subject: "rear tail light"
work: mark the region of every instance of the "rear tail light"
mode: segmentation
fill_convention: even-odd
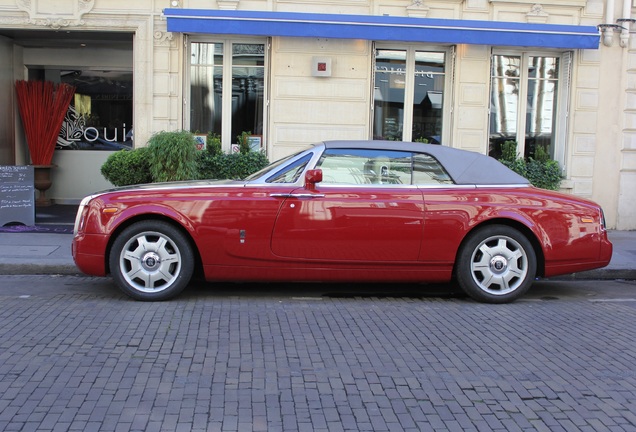
[[[602,208],[600,208],[600,215],[601,227],[604,229],[606,229],[606,222],[604,212]]]

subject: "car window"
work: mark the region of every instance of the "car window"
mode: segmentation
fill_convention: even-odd
[[[453,181],[441,164],[433,157],[427,154],[416,154],[413,158],[413,183],[417,185],[446,184],[453,184]]]
[[[292,159],[302,152],[298,152],[288,156],[273,162],[272,162],[265,167],[258,171],[246,177],[245,180],[248,181],[256,179],[264,175],[268,172],[274,172],[278,168],[283,165],[288,161]]]
[[[295,183],[299,178],[310,159],[312,155],[309,154],[304,157],[292,163],[276,173],[271,177],[267,179],[267,183]]]
[[[411,184],[411,152],[362,149],[327,149],[321,157],[316,167],[321,169],[323,173],[322,184],[373,184],[377,185],[404,184]]]

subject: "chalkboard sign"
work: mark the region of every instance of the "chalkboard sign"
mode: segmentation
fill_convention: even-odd
[[[4,226],[8,224],[23,224],[29,226],[35,225],[34,186],[34,171],[33,166],[0,166],[0,226]]]

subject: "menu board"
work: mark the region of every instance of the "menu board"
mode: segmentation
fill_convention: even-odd
[[[4,226],[8,224],[23,224],[29,226],[35,225],[34,171],[33,166],[28,165],[26,166],[0,166],[0,226]]]

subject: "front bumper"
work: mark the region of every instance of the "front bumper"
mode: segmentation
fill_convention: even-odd
[[[107,236],[96,234],[76,234],[73,239],[72,244],[72,255],[75,263],[79,270],[88,275],[95,276],[105,276],[107,273],[106,268],[106,262]]]

